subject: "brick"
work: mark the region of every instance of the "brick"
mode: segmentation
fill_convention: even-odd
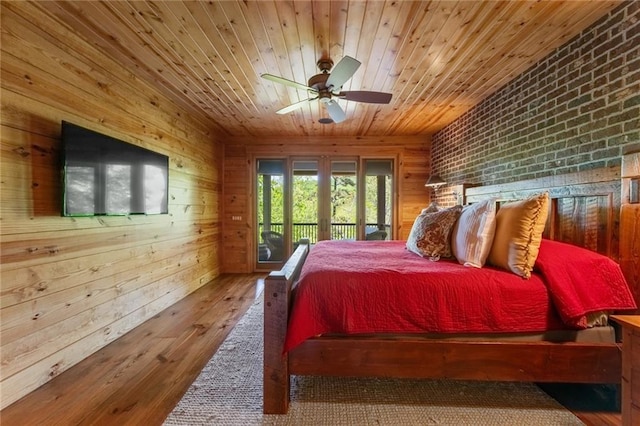
[[[582,164],[579,165],[578,168],[579,171],[591,170],[605,167],[606,163],[605,161],[599,161],[595,162],[589,162]]]
[[[557,98],[557,102],[560,103],[567,103],[567,104],[573,100],[577,97],[579,93],[577,89],[572,89],[574,90],[568,91],[566,92]]]
[[[620,147],[613,147],[611,148],[605,149],[592,152],[591,157],[592,155],[592,160],[598,160],[616,157],[621,155],[621,151]]]
[[[570,108],[574,108],[583,104],[591,101],[592,99],[592,95],[588,93],[583,95],[576,98],[573,98],[570,102],[569,100],[568,107]]]
[[[554,169],[560,167],[562,167],[566,165],[566,160],[562,159],[558,160],[554,160],[546,163],[545,168],[550,169]]]
[[[592,132],[605,127],[606,123],[606,119],[602,119],[595,121],[591,121],[584,125],[580,127],[579,128],[578,130],[581,135],[583,134]]]
[[[592,142],[592,137],[590,133],[584,133],[567,141],[567,145],[570,146],[578,146],[584,144],[586,144]]]
[[[567,158],[566,164],[569,165],[578,165],[590,162],[591,160],[591,154],[580,154]]]
[[[592,113],[592,118],[595,120],[600,120],[610,116],[618,114],[622,109],[622,103],[616,103],[605,108]]]
[[[612,38],[607,40],[603,43],[594,49],[593,52],[594,56],[597,57],[603,54],[605,54],[614,49],[623,42],[623,38],[621,34],[619,34]]]
[[[623,106],[624,109],[630,108],[634,106],[640,105],[640,94],[636,94],[636,95],[624,101]]]
[[[604,99],[600,98],[595,100],[591,101],[584,105],[580,108],[580,114],[585,114],[594,110],[599,109],[605,107],[606,103]]]
[[[579,144],[577,148],[579,153],[586,153],[593,152],[599,149],[602,149],[606,144],[604,140],[599,140],[594,142],[584,143]]]
[[[640,129],[640,118],[636,118],[635,120],[631,120],[628,122],[624,123],[624,125],[623,129],[625,133],[632,132],[636,131],[635,132],[636,136],[637,135]]]
[[[617,158],[610,159],[606,161],[606,167],[620,167],[621,165],[621,157],[617,157]]]
[[[578,155],[578,148],[576,147],[570,147],[570,148],[560,151],[557,152],[556,155],[557,158],[562,158],[573,157],[577,155]]]
[[[630,136],[632,136],[628,134],[622,134],[624,135],[620,135],[607,139],[606,142],[607,146],[611,147],[622,146],[623,146],[629,143],[633,140]]]
[[[541,155],[536,156],[535,159],[536,163],[544,163],[549,162],[555,160],[556,156],[554,151],[550,153],[546,153]]]
[[[637,68],[634,68],[638,70],[639,71],[631,72],[625,76],[624,81],[625,79],[625,86],[632,87],[635,85],[637,89],[640,84],[640,61],[638,61]]]
[[[619,125],[612,125],[614,126],[607,127],[593,132],[591,137],[595,140],[600,139],[606,139],[618,135],[622,132],[622,127]]]
[[[567,125],[563,122],[562,122],[546,129],[545,130],[545,135],[552,135],[560,132],[565,130]]]
[[[610,125],[637,119],[638,116],[640,116],[640,107],[634,107],[636,108],[625,109],[622,113],[614,115],[608,117],[608,124]]]
[[[531,173],[541,171],[545,169],[544,166],[544,164],[535,164],[528,166],[527,169],[526,169],[528,173]]]

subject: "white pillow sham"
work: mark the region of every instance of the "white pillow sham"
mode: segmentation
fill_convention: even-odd
[[[452,231],[451,246],[453,254],[459,262],[465,266],[480,268],[484,266],[492,246],[496,228],[496,199],[488,199],[483,201],[464,207],[461,214]]]

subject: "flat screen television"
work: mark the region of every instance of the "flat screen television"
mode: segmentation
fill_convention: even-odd
[[[63,216],[131,215],[136,214],[168,214],[168,157],[160,154],[67,122],[62,121],[62,132]]]

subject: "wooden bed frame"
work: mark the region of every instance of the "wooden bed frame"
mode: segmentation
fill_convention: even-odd
[[[339,336],[321,336],[310,339],[283,355],[290,304],[291,289],[299,274],[309,250],[309,244],[300,244],[283,268],[270,274],[265,281],[264,346],[264,414],[282,414],[288,412],[290,375],[359,376],[413,378],[545,382],[598,383],[621,384],[621,352],[618,344],[475,341],[459,341],[426,339],[420,336],[394,335],[379,337]],[[545,236],[592,249],[618,261],[621,185],[619,168],[610,168],[506,184],[464,189],[463,200],[466,204],[495,196],[501,201],[521,199],[544,190],[549,191],[552,201]],[[637,301],[640,295],[633,294]]]

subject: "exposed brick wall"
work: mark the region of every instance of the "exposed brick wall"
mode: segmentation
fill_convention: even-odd
[[[447,127],[435,134],[432,139],[432,168],[450,183],[492,184],[539,177],[619,164],[623,147],[640,141],[640,1],[631,1],[622,4],[579,35],[555,51]]]

